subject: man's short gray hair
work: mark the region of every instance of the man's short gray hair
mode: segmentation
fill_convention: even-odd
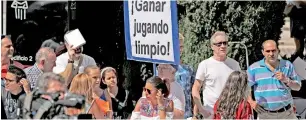
[[[212,46],[215,41],[215,38],[218,36],[224,36],[227,42],[228,40],[228,35],[223,31],[218,31],[214,33],[211,37],[210,42]]]
[[[52,53],[54,53],[55,54],[53,49],[49,47],[44,47],[40,48],[36,54],[35,59],[36,63],[37,63],[42,59],[47,59],[49,54]]]
[[[61,83],[63,84],[61,85],[65,85],[65,81],[63,77],[60,75],[50,72],[46,73],[43,73],[39,78],[36,84],[36,88],[41,90],[46,91],[48,88],[49,84],[53,81],[57,81]]]

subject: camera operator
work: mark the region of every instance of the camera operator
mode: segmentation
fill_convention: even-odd
[[[36,87],[36,89],[43,90],[43,92],[50,93],[60,93],[59,99],[61,100],[64,99],[64,96],[67,90],[65,85],[65,81],[62,76],[59,75],[51,72],[47,73],[45,73],[41,76],[37,82]],[[51,96],[45,95],[40,96],[42,97],[49,100],[51,99]]]
[[[30,115],[34,116],[33,113],[37,112],[38,109],[47,101],[53,101],[54,97],[52,97],[52,94],[59,94],[59,96],[55,97],[59,99],[57,100],[63,100],[66,92],[65,82],[63,78],[61,76],[51,72],[47,72],[49,73],[44,73],[39,77],[36,85],[32,93],[29,94],[25,97],[27,98],[20,98],[21,101],[24,101],[24,104],[21,105],[23,109],[23,118],[29,118]],[[26,100],[30,98],[32,99],[28,100]]]

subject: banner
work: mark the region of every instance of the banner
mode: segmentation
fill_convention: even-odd
[[[130,0],[128,1],[124,1],[124,13],[125,35],[125,39],[127,59],[131,60],[155,63],[160,63],[179,64],[180,55],[179,54],[178,24],[177,19],[177,5],[176,1],[164,1],[134,0]]]

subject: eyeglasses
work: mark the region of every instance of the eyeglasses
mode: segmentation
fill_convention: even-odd
[[[144,87],[143,86],[143,91],[145,91],[149,94],[151,94],[151,90]]]
[[[226,41],[222,42],[214,43],[212,44],[215,45],[218,47],[222,46],[222,44],[225,46],[227,46],[228,42]]]

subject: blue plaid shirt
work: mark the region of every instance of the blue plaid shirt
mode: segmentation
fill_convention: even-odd
[[[192,117],[193,114],[192,109],[193,111],[192,98],[192,86],[194,82],[195,78],[195,74],[192,68],[193,67],[191,67],[187,65],[180,65],[178,66],[177,67],[177,72],[175,74],[175,80],[184,88],[185,100],[185,114],[184,116],[185,118]]]
[[[34,65],[25,69],[24,70],[24,71],[26,74],[28,81],[29,79],[31,91],[32,90],[35,88],[36,84],[36,81],[37,83],[39,77],[43,74],[43,70],[42,72],[38,67],[37,64],[34,64]]]

